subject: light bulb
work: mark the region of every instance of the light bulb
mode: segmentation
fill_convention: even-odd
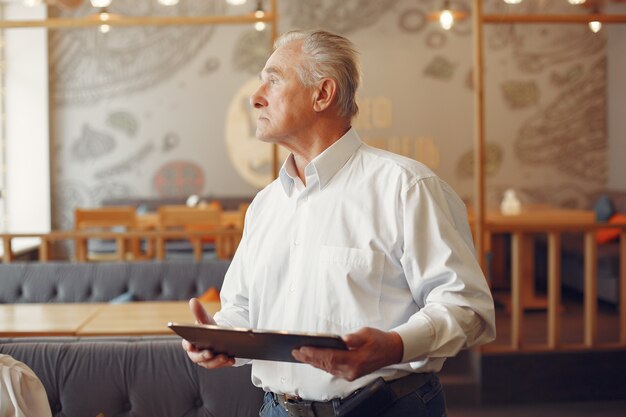
[[[111,0],[90,0],[91,3],[94,8],[102,8],[107,7],[111,4]]]
[[[226,0],[227,3],[231,5],[235,5],[236,6],[241,5],[246,3],[246,0]]]
[[[257,18],[261,18],[265,16],[265,12],[262,10],[258,10],[254,12],[254,16]]]
[[[505,3],[510,4],[518,4],[522,2],[522,0],[504,0]]]
[[[24,5],[28,7],[34,7],[39,6],[43,4],[43,1],[41,0],[24,0]]]
[[[259,32],[264,30],[266,26],[264,22],[256,22],[254,26],[257,31],[259,31]]]
[[[179,0],[158,0],[158,2],[162,5],[167,6],[171,6],[175,5],[179,3]]]
[[[440,14],[439,18],[440,24],[444,30],[448,30],[453,26],[454,22],[454,17],[452,13],[449,9],[444,9]]]
[[[99,31],[104,34],[108,33],[110,30],[111,29],[110,25],[106,24],[104,24],[99,26]]]
[[[588,24],[591,31],[595,33],[596,33],[600,31],[602,27],[602,23],[598,21],[590,21]]]
[[[578,5],[582,4],[586,2],[586,0],[568,0],[569,3],[573,5]]]

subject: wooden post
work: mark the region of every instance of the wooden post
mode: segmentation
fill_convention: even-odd
[[[3,236],[3,251],[4,249],[3,259],[4,263],[10,263],[12,262],[14,258],[12,250],[11,239],[11,237],[7,236]]]
[[[202,240],[198,237],[193,237],[190,239],[192,244],[194,256],[194,261],[198,262],[202,259],[203,251],[202,244]]]
[[[548,336],[547,334],[548,346],[551,349],[556,349],[560,342],[560,317],[561,287],[561,265],[560,261],[561,243],[561,238],[559,232],[550,232],[548,235]]]
[[[156,239],[156,259],[162,262],[165,258],[165,244],[166,244],[163,236],[158,236]]]
[[[483,23],[504,24],[518,23],[529,24],[573,24],[577,23],[581,24],[585,24],[591,21],[598,21],[604,23],[626,23],[626,15],[594,13],[592,14],[506,14],[487,14],[483,16]]]
[[[525,237],[522,232],[514,232],[511,238],[511,252],[512,256],[511,265],[511,346],[513,350],[519,350],[522,344],[523,334],[523,308],[521,300],[521,287],[522,261],[524,258],[523,247],[524,249],[523,241]]]
[[[87,257],[87,239],[83,237],[78,237],[74,239],[75,248],[75,252],[76,262],[85,262]]]
[[[46,262],[50,260],[50,242],[48,238],[42,234],[41,239],[39,251],[39,261],[42,262]]]
[[[125,260],[126,254],[126,239],[120,236],[119,235],[116,239],[116,249],[117,247],[116,255],[116,259],[121,262]]]
[[[597,249],[595,235],[595,230],[585,232],[584,243],[584,345],[587,347],[594,347],[597,341]]]
[[[619,326],[620,330],[619,335],[619,340],[622,346],[626,346],[626,229],[622,228],[619,239],[619,295]]]
[[[474,0],[472,13],[473,17],[473,44],[474,60],[473,77],[474,99],[474,113],[475,117],[474,128],[474,174],[475,188],[474,195],[475,217],[474,221],[475,235],[475,244],[479,262],[485,274],[487,271],[484,244],[484,236],[483,232],[485,219],[485,189],[484,166],[484,145],[485,141],[484,134],[485,131],[484,126],[485,119],[484,112],[484,90],[483,47],[483,28],[482,21],[483,17],[482,6],[483,0]]]
[[[270,50],[273,50],[273,45],[278,36],[278,11],[277,0],[270,0],[271,7],[272,19],[270,23],[271,25],[271,41]],[[272,174],[274,179],[278,177],[279,165],[280,165],[279,154],[279,146],[273,142],[272,147]]]
[[[211,25],[221,25],[230,24],[234,25],[247,24],[253,24],[260,21],[265,22],[271,22],[275,19],[272,12],[266,12],[264,16],[259,18],[252,13],[244,15],[216,15],[194,16],[134,16],[112,15],[110,19],[106,21],[106,25],[119,27],[142,26],[172,26]],[[28,28],[71,29],[100,26],[104,23],[96,14],[88,16],[69,18],[50,18],[42,20],[4,20],[0,19],[0,29]]]

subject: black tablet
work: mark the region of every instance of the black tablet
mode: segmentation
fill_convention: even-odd
[[[179,324],[169,322],[168,327],[195,346],[200,349],[209,349],[216,353],[222,353],[232,357],[251,359],[257,359],[273,361],[298,362],[291,354],[291,350],[306,346],[346,350],[345,342],[338,335],[299,333],[223,327],[214,325]]]

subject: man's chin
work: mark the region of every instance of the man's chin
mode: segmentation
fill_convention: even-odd
[[[275,142],[274,138],[270,135],[264,134],[263,132],[259,132],[257,131],[255,137],[259,140],[266,143],[273,143]]]

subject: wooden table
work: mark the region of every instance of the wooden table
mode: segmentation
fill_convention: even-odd
[[[565,230],[592,225],[596,223],[594,212],[589,210],[577,210],[556,208],[545,205],[528,205],[523,207],[521,213],[514,215],[505,215],[495,209],[488,209],[485,217],[485,251],[493,254],[495,258],[502,258],[506,256],[503,248],[502,240],[498,241],[497,236],[505,234],[519,233],[521,237],[520,241],[522,257],[520,261],[521,265],[521,298],[522,308],[528,310],[541,310],[547,308],[547,297],[536,295],[535,288],[534,239],[536,234],[545,233],[548,229],[561,228]],[[502,262],[498,267],[491,270],[496,280],[503,275],[504,270]],[[509,308],[509,301],[504,298],[499,299]],[[473,217],[470,212],[470,222]]]
[[[221,214],[221,223],[223,227],[227,227],[241,229],[243,228],[243,215],[241,211],[237,210],[224,210]],[[148,212],[141,214],[137,214],[136,219],[137,229],[142,230],[153,230],[157,228],[159,222],[158,219],[158,213],[154,212]]]
[[[174,334],[166,327],[169,321],[184,323],[191,323],[195,321],[189,309],[187,301],[165,301],[161,302],[134,302],[122,304],[94,303],[0,304],[0,337],[53,336],[98,336],[147,335],[169,335]],[[220,302],[202,303],[209,313],[213,314],[220,309]]]
[[[167,326],[167,322],[191,323],[195,321],[186,301],[163,301],[161,302],[135,302],[120,304],[108,304],[102,308],[77,330],[77,336],[124,335],[172,335],[172,331]],[[213,314],[220,309],[220,302],[202,303],[209,313]]]
[[[93,303],[85,304],[81,303],[53,304],[0,304],[0,337],[46,336],[73,336],[85,322],[92,318],[105,304]]]

